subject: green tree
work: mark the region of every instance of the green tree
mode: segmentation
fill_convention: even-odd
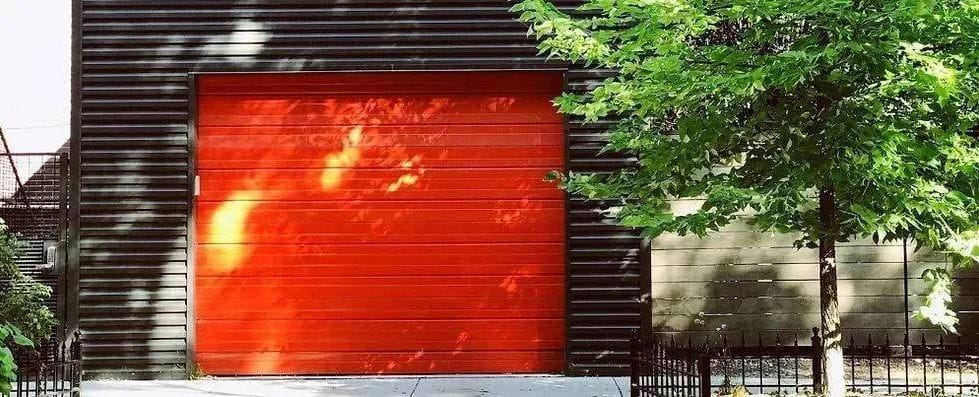
[[[0,323],[0,396],[9,396],[12,390],[11,384],[16,381],[16,374],[17,366],[14,360],[13,354],[11,347],[15,345],[21,346],[32,347],[33,343],[30,339],[23,335],[17,327],[9,323]]]
[[[632,154],[639,160],[634,168],[607,174],[560,174],[561,185],[572,193],[595,199],[622,201],[617,216],[622,224],[642,229],[649,237],[665,233],[708,235],[750,211],[750,222],[759,230],[799,233],[798,248],[819,248],[826,393],[835,397],[844,395],[840,324],[836,293],[835,244],[857,237],[872,237],[878,243],[912,238],[918,245],[949,253],[951,267],[971,266],[979,257],[979,146],[969,132],[979,119],[979,68],[979,0],[587,0],[577,12],[564,13],[545,0],[525,0],[513,7],[538,38],[540,50],[550,56],[617,72],[585,95],[564,94],[555,101],[562,112],[588,120],[613,119],[607,150]],[[917,314],[952,332],[958,322],[952,309],[949,268],[927,270],[924,276],[933,289]],[[678,198],[702,198],[704,204],[694,213],[673,214],[668,201]]]
[[[54,316],[44,303],[51,295],[51,288],[39,283],[20,271],[14,261],[19,252],[19,245],[17,239],[2,220],[0,220],[0,396],[10,395],[11,384],[15,379],[16,366],[13,359],[12,349],[16,346],[33,346],[33,341],[39,342],[49,337],[55,322]]]

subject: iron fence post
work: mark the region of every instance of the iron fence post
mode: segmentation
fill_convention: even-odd
[[[813,388],[814,394],[821,394],[823,390],[822,389],[822,340],[819,334],[819,328],[812,328],[813,334],[811,339],[812,375]]]
[[[631,359],[630,372],[630,397],[640,397],[640,379],[641,374],[640,371],[641,359],[640,354],[639,331],[634,329],[630,341],[630,355]]]
[[[654,336],[644,340],[641,333],[634,333],[630,341],[630,397],[713,397],[714,386],[718,386],[721,394],[730,394],[732,385],[731,379],[740,377],[742,385],[750,390],[769,391],[774,388],[777,395],[786,389],[819,395],[825,392],[824,376],[826,372],[822,347],[825,340],[817,327],[811,333],[811,345],[804,345],[797,338],[791,346],[782,344],[778,336],[774,346],[764,344],[762,339],[757,345],[748,346],[743,337],[741,346],[729,346],[726,337],[715,347],[708,341],[696,346],[689,338],[686,345],[672,337],[666,342],[660,342]],[[955,345],[939,337],[936,343],[929,344],[922,334],[921,344],[892,345],[889,335],[885,335],[883,344],[877,345],[872,336],[868,336],[867,345],[858,345],[852,335],[844,350],[848,371],[846,382],[849,391],[857,391],[867,386],[878,394],[885,388],[890,391],[920,392],[931,395],[959,388],[959,395],[967,394],[968,387],[976,387],[976,381],[967,375],[979,366],[977,355],[979,342],[969,345],[960,338]],[[906,380],[903,385],[894,383],[894,363]],[[719,383],[715,385],[712,377],[713,361],[718,359]],[[813,365],[809,371],[799,364],[809,359]],[[740,368],[735,364],[731,375],[729,362],[740,362]],[[783,360],[790,360],[795,363],[786,369]],[[794,379],[795,383],[787,386],[783,383],[785,379]],[[783,373],[784,369],[795,370],[787,375]],[[811,383],[805,379],[808,371],[811,376]],[[901,368],[903,356],[908,364]]]
[[[699,397],[711,397],[711,372],[709,348],[707,348],[697,356],[697,370],[699,378]]]
[[[73,387],[71,393],[72,397],[81,397],[80,387],[82,378],[82,369],[81,340],[80,331],[76,329],[74,332],[74,337],[71,342],[70,347],[71,355],[72,383]]]

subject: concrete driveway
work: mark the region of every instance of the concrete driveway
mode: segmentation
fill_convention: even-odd
[[[287,396],[292,397],[331,396],[346,397],[381,397],[396,396],[421,397],[436,396],[459,397],[529,397],[533,396],[604,397],[621,397],[629,395],[628,378],[575,378],[555,376],[487,376],[457,377],[360,377],[296,378],[220,378],[189,381],[94,381],[84,382],[82,386],[82,397],[198,397],[202,396],[255,397]]]

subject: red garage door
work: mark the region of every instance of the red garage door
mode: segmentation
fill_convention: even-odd
[[[199,82],[198,161],[201,189],[196,206],[196,359],[205,372],[218,375],[301,374],[459,373],[556,372],[562,370],[564,342],[564,193],[543,180],[547,172],[564,166],[562,119],[549,104],[563,84],[560,74],[536,72],[427,73],[348,73],[305,75],[234,75],[202,77]]]

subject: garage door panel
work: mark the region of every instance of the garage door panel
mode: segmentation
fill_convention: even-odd
[[[237,230],[224,230],[219,220],[201,224],[210,232],[201,235],[198,243],[205,244],[284,244],[288,243],[309,244],[358,243],[422,243],[435,240],[451,243],[481,242],[488,243],[529,242],[562,242],[564,229],[559,223],[563,217],[543,217],[525,213],[511,222],[492,219],[481,222],[422,221],[414,222],[388,222],[383,218],[373,222],[345,222],[314,219],[303,219],[301,214],[284,214],[266,223],[257,221],[241,223],[246,233],[241,233]]]
[[[335,321],[312,321],[318,331],[314,332],[307,328],[289,327],[290,323],[279,321],[270,321],[278,328],[266,327],[252,328],[250,324],[233,321],[204,321],[198,332],[204,337],[199,347],[212,352],[234,352],[233,347],[238,347],[241,351],[310,350],[329,351],[371,351],[373,346],[387,345],[384,349],[389,351],[444,350],[453,351],[463,346],[468,350],[499,351],[499,342],[513,341],[513,350],[558,349],[563,337],[561,324],[528,327],[498,328],[491,323],[468,320],[451,321],[439,320],[397,321],[387,325],[363,320],[339,320]],[[375,325],[381,326],[387,329],[371,328],[371,332],[364,332]],[[479,328],[480,324],[489,328]]]
[[[218,116],[213,119],[210,124],[203,124],[202,128],[240,125],[253,126],[306,126],[310,125],[328,127],[333,127],[337,126],[347,128],[350,132],[358,130],[368,129],[373,125],[381,125],[385,124],[400,126],[423,125],[431,125],[466,126],[478,123],[488,123],[499,124],[510,123],[514,124],[545,123],[557,124],[561,123],[561,118],[545,117],[533,112],[484,112],[475,109],[468,113],[459,113],[448,115],[405,114],[388,116],[379,120],[375,118],[363,118],[356,116],[339,114],[335,115],[298,116],[294,117],[282,116],[270,116],[252,115],[240,117],[228,116]],[[351,110],[352,114],[371,110],[369,109]],[[553,107],[552,103],[542,102],[542,106]],[[304,123],[303,119],[310,119],[310,124]]]
[[[563,240],[562,231],[549,232],[545,233],[533,232],[534,236],[523,238],[524,232],[518,230],[508,234],[501,233],[467,234],[471,238],[465,238],[449,233],[439,233],[430,229],[433,227],[438,228],[439,224],[433,224],[423,232],[365,237],[361,234],[352,232],[348,234],[316,235],[304,235],[287,239],[278,234],[250,234],[241,238],[234,235],[212,237],[212,242],[220,243],[226,241],[244,244],[312,244],[322,245],[336,243],[396,244],[422,242],[428,239],[439,239],[447,243],[480,242],[491,244],[506,243],[516,241],[545,242],[559,242]],[[372,228],[363,228],[368,233]]]
[[[435,220],[411,222],[403,219],[394,220],[366,215],[364,218],[376,218],[376,221],[347,222],[332,220],[331,217],[303,219],[301,214],[283,214],[273,221],[265,223],[257,221],[240,223],[248,233],[241,235],[223,230],[219,219],[206,223],[202,222],[205,228],[212,231],[198,239],[201,244],[227,243],[271,244],[282,243],[283,236],[300,239],[293,242],[301,243],[346,243],[343,239],[367,234],[380,239],[389,238],[421,243],[432,241],[431,237],[463,233],[481,237],[472,241],[463,239],[457,242],[488,242],[482,238],[502,239],[505,235],[518,235],[522,238],[512,242],[560,242],[561,240],[538,238],[533,241],[523,240],[525,234],[543,234],[563,233],[563,228],[553,224],[561,221],[562,217],[524,212],[508,221],[491,218],[483,222],[473,221],[452,221],[440,222]],[[421,236],[417,239],[409,239],[410,236]],[[393,241],[372,240],[378,243]],[[361,242],[370,244],[370,240]]]
[[[353,128],[348,124],[335,126],[311,125],[298,125],[232,126],[221,127],[211,126],[198,126],[198,133],[203,143],[210,145],[237,147],[249,147],[240,140],[243,135],[262,143],[285,147],[289,144],[293,144],[297,147],[332,149],[334,145],[346,143]],[[493,123],[454,125],[429,123],[418,125],[391,125],[387,124],[355,125],[360,134],[361,142],[393,142],[394,138],[415,139],[422,137],[432,140],[450,141],[458,136],[473,136],[496,135],[503,140],[512,142],[519,138],[529,138],[521,135],[536,133],[543,136],[563,136],[563,128],[561,123],[522,123]],[[492,148],[500,145],[490,143],[484,146]]]
[[[453,239],[452,235],[463,233],[473,236],[473,240],[461,239],[457,241],[439,240],[448,243],[487,242],[560,242],[564,239],[543,238],[544,235],[563,233],[563,227],[553,225],[555,221],[560,221],[562,217],[535,217],[531,214],[523,214],[519,220],[512,222],[489,220],[485,222],[455,222],[421,221],[412,223],[408,222],[387,222],[378,219],[377,223],[363,222],[340,222],[306,223],[299,215],[287,214],[267,223],[240,223],[248,233],[241,235],[231,232],[222,233],[220,220],[213,223],[201,223],[207,228],[215,231],[201,236],[200,244],[242,243],[253,244],[276,244],[288,242],[307,244],[342,243],[424,243],[438,237]],[[375,240],[352,241],[344,239],[367,235]],[[532,240],[525,240],[528,234],[541,234]],[[520,237],[515,240],[506,240],[507,235]],[[296,240],[282,240],[285,236]]]
[[[201,182],[211,195],[251,187],[272,189],[293,187],[297,189],[314,189],[324,193],[339,189],[370,189],[387,186],[391,182],[409,174],[417,176],[416,189],[427,188],[457,188],[462,189],[506,187],[545,188],[554,191],[554,184],[544,180],[544,176],[554,169],[542,168],[472,168],[434,169],[430,170],[406,164],[405,166],[392,169],[355,168],[343,167],[321,167],[311,170],[294,170],[288,169],[267,171],[263,170],[204,170],[200,172]],[[337,175],[338,185],[329,187],[323,187],[322,174],[334,171],[343,174]]]
[[[327,95],[400,92],[405,93],[417,93],[423,85],[429,92],[471,94],[535,92],[550,95],[554,93],[554,89],[562,85],[561,74],[548,73],[512,71],[499,73],[467,73],[415,72],[408,76],[403,73],[394,73],[389,76],[382,73],[334,73],[312,74],[277,74],[231,75],[227,76],[215,75],[199,81],[198,85],[202,91],[212,95],[234,93],[250,94],[264,92],[279,94]],[[502,85],[501,76],[505,75],[506,85]]]
[[[201,190],[195,206],[196,244],[195,301],[198,363],[211,374],[311,374],[553,372],[562,370],[564,341],[565,221],[564,194],[543,176],[564,166],[563,120],[550,103],[562,88],[560,74],[517,72],[257,76],[207,76],[199,80],[198,163]]]
[[[273,197],[277,200],[286,200],[300,202],[313,201],[319,199],[344,201],[353,200],[382,200],[388,197],[395,200],[413,199],[418,200],[434,200],[443,199],[458,200],[475,199],[494,200],[520,198],[531,198],[539,195],[549,199],[560,198],[561,192],[553,193],[553,189],[543,188],[522,191],[523,196],[518,195],[511,191],[504,191],[504,186],[497,189],[487,188],[479,189],[475,188],[469,189],[462,188],[452,189],[403,189],[388,193],[378,191],[381,189],[370,189],[348,190],[326,194],[321,193],[314,189],[302,190],[274,190],[244,189],[232,192],[241,195],[264,197]],[[209,199],[220,200],[220,196],[201,194],[204,198]],[[228,202],[245,201],[249,200],[229,200]]]
[[[457,295],[454,290],[443,295],[448,296],[459,296],[469,290],[474,291],[486,290],[489,296],[513,296],[517,290],[541,287],[563,286],[563,275],[523,275],[518,273],[513,275],[503,276],[471,276],[464,278],[456,276],[441,276],[427,275],[410,277],[406,276],[386,277],[378,276],[366,277],[360,276],[334,277],[283,277],[279,278],[257,277],[198,277],[197,287],[205,293],[201,298],[207,298],[211,288],[217,289],[224,288],[242,289],[242,287],[254,288],[258,291],[273,290],[277,288],[303,288],[311,286],[334,289],[363,286],[388,287],[443,287],[460,288]],[[387,293],[383,291],[366,290],[360,293],[364,296]],[[279,291],[279,295],[286,295],[289,291]],[[504,294],[497,293],[496,289],[504,289]]]
[[[472,246],[461,244],[446,244],[447,247],[456,248],[459,252],[445,253],[436,251],[426,252],[431,246],[427,244],[403,244],[365,245],[355,250],[344,251],[341,244],[334,244],[329,251],[320,246],[308,245],[268,245],[222,244],[222,245],[200,245],[198,262],[201,269],[197,274],[207,274],[213,272],[220,274],[232,274],[252,267],[281,265],[287,267],[327,265],[343,265],[360,264],[364,266],[393,265],[457,265],[464,263],[473,266],[484,266],[490,264],[524,264],[561,263],[564,255],[559,252],[547,251],[535,253],[533,246],[521,245],[529,251],[521,253],[505,252],[514,244],[481,244],[488,249],[497,248],[500,252],[490,254],[483,258],[475,258],[476,253],[465,251]],[[235,261],[242,262],[243,256],[247,256],[247,264],[235,263]],[[562,245],[557,243],[548,243],[552,245]]]
[[[446,335],[467,332],[471,334],[512,335],[516,332],[524,332],[524,335],[537,335],[550,331],[564,330],[563,319],[511,319],[502,323],[493,317],[489,319],[433,320],[390,320],[384,319],[362,320],[329,320],[315,319],[304,322],[298,328],[296,322],[281,320],[250,324],[248,328],[241,328],[241,322],[233,321],[202,321],[202,332],[209,332],[212,327],[215,331],[228,332],[234,335],[257,335],[263,333],[274,333],[280,330],[291,335],[303,334],[310,337],[318,335],[325,337],[346,335],[352,340],[371,340],[396,333],[404,333],[403,337],[412,340],[427,340],[433,335]],[[378,331],[377,333],[364,332],[369,330]]]
[[[495,149],[501,147],[524,146],[561,146],[564,137],[559,134],[543,134],[530,131],[509,133],[502,136],[489,131],[485,133],[447,134],[434,133],[428,134],[384,134],[374,133],[370,127],[357,130],[360,135],[356,138],[356,145],[350,143],[349,129],[341,135],[325,135],[298,137],[285,135],[257,136],[249,142],[247,147],[242,147],[241,135],[209,135],[201,140],[209,148],[246,149],[259,145],[269,149],[281,148],[293,150],[309,148],[318,149],[320,157],[330,154],[333,150],[346,144],[351,147],[355,146],[361,151],[372,149],[377,154],[396,155],[395,149],[408,153],[416,154],[412,150],[447,147],[451,148],[462,147]],[[271,154],[264,149],[259,152],[263,158]],[[230,152],[231,154],[247,155],[255,152]],[[435,152],[435,154],[449,153],[444,150]],[[208,159],[206,151],[203,158]],[[206,129],[202,129],[206,133],[211,133]]]
[[[430,125],[434,124],[467,125],[486,123],[515,124],[538,123],[559,123],[563,120],[552,111],[553,104],[546,98],[535,95],[529,98],[520,96],[488,98],[476,97],[397,97],[373,96],[353,98],[314,100],[293,98],[282,100],[260,97],[217,97],[203,96],[199,97],[200,124],[201,128],[233,126],[338,126],[352,129],[377,125]]]
[[[333,297],[367,297],[395,299],[408,295],[415,297],[442,297],[447,295],[446,289],[451,287],[451,296],[458,298],[474,299],[503,294],[508,296],[521,297],[556,298],[563,295],[563,285],[528,285],[513,281],[510,287],[495,285],[486,286],[472,285],[415,285],[408,283],[392,286],[386,291],[379,287],[374,288],[368,281],[355,286],[345,285],[289,285],[290,291],[280,290],[292,283],[257,281],[253,283],[237,283],[233,285],[214,285],[201,278],[198,282],[197,291],[203,302],[208,298],[220,296],[228,299],[218,307],[197,306],[201,311],[214,310],[224,310],[225,304],[233,299],[269,299],[274,300],[286,297],[311,297],[327,295]],[[252,288],[252,291],[237,292],[244,288]],[[204,313],[199,317],[206,318]]]
[[[459,299],[455,297],[403,297],[397,300],[377,299],[370,297],[350,297],[346,298],[329,296],[311,297],[293,297],[289,296],[273,301],[255,301],[242,311],[272,311],[284,306],[293,310],[304,311],[349,311],[361,308],[369,308],[373,310],[396,310],[404,312],[406,307],[413,307],[430,309],[433,313],[437,310],[489,310],[518,308],[524,310],[554,309],[554,305],[550,302],[531,297],[507,296],[490,296],[479,299]],[[205,298],[198,298],[202,305],[211,307],[222,303],[222,296]],[[206,314],[212,318],[227,318],[223,311]]]
[[[563,161],[563,148],[559,146],[540,146],[532,149],[517,146],[509,148],[505,147],[481,148],[474,147],[430,148],[417,147],[409,149],[399,147],[393,151],[388,148],[366,148],[359,151],[357,165],[362,168],[382,168],[400,167],[407,161],[411,161],[426,169],[441,168],[494,168],[509,167],[544,168]],[[322,169],[326,161],[322,149],[282,149],[270,148],[265,150],[245,149],[201,149],[202,155],[198,162],[200,168],[212,170],[229,169],[243,170],[266,169]]]
[[[199,247],[198,274],[215,274],[232,275],[254,268],[259,272],[263,267],[279,265],[287,269],[306,266],[357,265],[375,268],[379,266],[459,266],[462,262],[470,266],[559,264],[563,262],[563,253],[549,250],[548,246],[562,246],[558,243],[549,243],[545,246],[539,247],[523,244],[516,247],[511,244],[481,244],[481,248],[500,250],[480,257],[478,251],[467,251],[473,246],[462,244],[446,244],[445,248],[455,248],[457,252],[441,252],[428,244],[409,244],[365,245],[355,248],[336,243],[327,250],[320,246],[306,245],[247,245],[243,244],[205,245]],[[515,248],[526,248],[528,252],[509,252]],[[247,255],[247,264],[233,262],[242,260],[242,255]],[[468,274],[467,271],[460,270],[460,274]],[[363,270],[370,273],[375,270]]]
[[[410,212],[410,207],[393,214],[380,214],[368,213],[356,215],[354,220],[339,220],[337,215],[327,215],[319,214],[304,218],[304,213],[300,212],[279,214],[273,221],[261,222],[259,216],[249,217],[248,221],[241,223],[247,230],[255,234],[270,233],[318,234],[329,233],[342,234],[371,232],[381,236],[388,234],[406,234],[435,232],[429,228],[440,224],[443,232],[452,233],[469,232],[478,234],[482,233],[547,232],[563,231],[561,227],[553,224],[562,220],[563,216],[551,214],[546,211],[513,210],[513,214],[486,214],[482,216],[474,215],[470,218],[454,215],[444,221],[420,219]],[[200,223],[215,232],[201,237],[201,243],[223,242],[211,240],[222,235],[221,211],[215,211],[209,220]]]
[[[366,276],[401,275],[407,276],[436,275],[474,276],[483,275],[510,275],[515,273],[531,275],[558,275],[564,273],[564,265],[554,263],[562,257],[556,256],[528,256],[524,258],[506,258],[507,263],[490,263],[486,260],[480,261],[468,261],[472,264],[460,270],[456,262],[445,261],[441,264],[432,264],[438,262],[423,257],[409,258],[401,260],[385,256],[373,261],[348,260],[346,264],[337,262],[336,258],[294,257],[286,262],[274,258],[250,261],[248,266],[239,267],[231,271],[222,271],[216,266],[209,266],[198,273],[198,277],[227,276],[231,274],[244,277],[266,277],[295,276],[299,277],[318,276],[328,277],[355,274]],[[514,263],[523,261],[527,263]]]
[[[390,84],[386,82],[353,85],[341,82],[323,83],[311,80],[308,75],[303,77],[304,82],[275,84],[250,83],[246,86],[239,85],[235,86],[233,82],[223,85],[215,84],[210,81],[198,83],[198,88],[208,96],[292,98],[306,98],[315,99],[354,96],[362,97],[391,96],[417,96],[423,93],[429,93],[434,96],[478,96],[493,97],[531,94],[536,95],[554,95],[554,86],[560,86],[562,82],[547,78],[533,77],[519,81],[521,86],[502,87],[497,83],[474,82],[459,86],[452,86],[456,83],[427,81],[424,87],[408,82],[404,84]],[[219,77],[209,76],[206,80],[213,80]],[[255,77],[248,76],[249,81]]]
[[[272,373],[285,373],[299,375],[314,375],[326,373],[341,374],[361,374],[365,373],[384,374],[447,373],[509,373],[532,372],[559,372],[563,366],[563,354],[550,351],[539,351],[471,352],[460,352],[368,353],[259,353],[241,354],[219,353],[202,353],[199,359],[209,363],[216,372],[240,375],[260,375]]]
[[[443,227],[436,223],[428,225],[418,224],[423,228],[416,232],[408,231],[400,233],[385,230],[383,235],[364,236],[372,232],[377,232],[378,228],[373,227],[345,228],[338,224],[337,229],[343,229],[348,233],[314,234],[306,234],[299,236],[284,236],[280,233],[275,232],[261,233],[251,233],[241,237],[234,234],[210,236],[208,244],[225,242],[247,244],[315,244],[320,245],[336,243],[394,244],[422,242],[437,239],[449,243],[481,242],[491,244],[506,243],[516,241],[545,242],[559,242],[563,240],[563,230],[541,232],[529,227],[521,227],[525,230],[514,230],[508,233],[484,233],[480,234],[476,231],[468,233],[464,236],[460,236],[452,230],[469,231],[467,227],[447,227],[443,230],[431,229]],[[533,237],[522,237],[529,233]]]
[[[318,170],[277,170],[273,172],[227,170],[199,172],[202,190],[199,201],[280,201],[299,200],[312,201],[335,200],[383,200],[514,199],[562,199],[564,194],[552,184],[544,180],[544,176],[552,170],[543,168],[514,169],[510,168],[490,169],[418,169],[409,167],[394,169],[363,169],[329,168]]]
[[[254,309],[235,311],[223,311],[210,317],[201,319],[201,321],[232,321],[245,322],[286,320],[291,321],[298,317],[305,320],[320,319],[343,320],[373,320],[379,317],[391,320],[445,320],[449,319],[522,318],[553,318],[563,315],[562,309],[548,308],[465,308],[455,309],[429,308],[412,310],[408,313],[404,308],[383,310],[369,305],[354,308],[304,309],[289,307],[287,311],[280,307],[264,311]]]
[[[271,215],[282,216],[301,216],[313,222],[365,222],[372,223],[381,221],[395,223],[432,222],[457,222],[461,221],[482,222],[516,221],[521,220],[540,220],[548,222],[559,221],[564,217],[563,200],[538,200],[530,201],[518,200],[498,200],[489,202],[473,200],[435,201],[397,201],[393,200],[368,202],[362,201],[320,201],[304,203],[266,201],[249,213],[257,218],[268,219]],[[214,215],[222,208],[222,202],[203,202],[198,204],[198,215],[205,224],[215,222]]]
[[[491,245],[483,244],[443,244],[427,242],[408,244],[385,244],[380,252],[377,245],[361,244],[332,244],[330,250],[325,250],[320,246],[294,245],[241,245],[237,248],[246,248],[251,251],[251,255],[257,258],[268,257],[279,257],[283,258],[297,255],[307,257],[319,255],[335,260],[342,261],[346,259],[358,261],[365,260],[366,257],[377,256],[382,252],[388,256],[409,260],[413,257],[425,257],[457,263],[461,260],[483,261],[488,260],[496,261],[502,258],[538,257],[552,254],[563,255],[561,243],[520,243]]]
[[[245,87],[232,82],[225,84],[216,84],[212,82],[199,83],[198,88],[212,96],[272,96],[280,98],[305,97],[316,98],[326,96],[366,95],[416,95],[421,89],[412,83],[402,84],[389,84],[385,82],[378,83],[370,82],[359,85],[354,85],[338,82],[310,82],[308,77],[304,76],[303,82],[289,83],[251,83]],[[484,82],[467,83],[461,86],[454,82],[428,83],[421,90],[440,94],[479,95],[495,96],[529,94],[553,94],[553,87],[562,83],[545,78],[543,82],[523,79],[520,86],[502,87],[498,83]],[[217,77],[209,76],[208,81]]]
[[[462,347],[467,351],[498,351],[500,343],[508,339],[473,340],[468,334],[466,341],[461,347],[459,343],[444,337],[428,342],[418,342],[410,346],[405,346],[404,334],[392,334],[390,340],[384,341],[364,341],[360,342],[343,339],[332,341],[319,338],[306,342],[283,342],[272,344],[258,340],[252,341],[240,340],[210,343],[202,347],[213,353],[238,353],[242,351],[254,351],[260,349],[264,349],[276,351],[300,351],[304,349],[320,351],[347,352],[358,352],[382,350],[391,351],[403,351],[407,348],[416,351],[453,351]],[[560,338],[551,340],[523,340],[514,343],[513,349],[528,351],[555,350],[563,348],[564,343]]]
[[[363,328],[357,329],[338,328],[327,325],[320,332],[298,329],[277,329],[273,330],[259,329],[250,329],[242,330],[241,323],[231,323],[226,325],[204,326],[200,331],[205,341],[201,343],[201,347],[208,351],[234,352],[231,347],[238,346],[239,351],[266,351],[279,349],[297,351],[305,344],[307,349],[311,349],[315,346],[330,346],[320,351],[372,351],[371,344],[387,344],[385,350],[400,351],[422,349],[438,351],[443,350],[452,351],[459,347],[460,336],[465,339],[467,348],[474,345],[478,350],[499,350],[499,344],[495,347],[489,344],[510,340],[518,341],[513,350],[530,350],[546,346],[550,349],[559,348],[554,343],[561,343],[563,336],[557,328],[507,329],[484,332],[460,329],[441,330],[405,329],[389,332],[380,332],[368,333]],[[260,332],[273,333],[277,337],[273,340],[261,337]],[[408,345],[395,345],[401,340]],[[549,339],[540,339],[546,335],[554,337]]]

